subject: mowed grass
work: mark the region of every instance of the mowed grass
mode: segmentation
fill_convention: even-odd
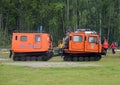
[[[75,63],[82,64],[96,64],[101,66],[97,66],[79,67],[45,67],[35,68],[23,66],[15,66],[3,64],[6,62],[10,62],[8,61],[0,62],[0,85],[120,85],[120,52],[118,52],[114,55],[110,53],[112,52],[108,52],[107,56],[102,58],[100,61],[90,62],[77,62]],[[49,61],[46,62],[57,62],[55,61],[61,62],[65,62],[59,57],[54,57],[56,58],[53,58]]]

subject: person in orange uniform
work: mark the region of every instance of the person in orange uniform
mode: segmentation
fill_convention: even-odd
[[[104,52],[105,50],[105,55],[106,57],[107,51],[108,47],[109,49],[109,44],[107,40],[105,39],[103,44]]]
[[[116,46],[115,42],[112,42],[111,46],[110,46],[112,49],[112,53],[115,54],[115,50]]]

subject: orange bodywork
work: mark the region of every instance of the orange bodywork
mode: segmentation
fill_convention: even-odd
[[[75,32],[72,32],[68,34],[69,39],[68,42],[68,48],[64,48],[64,53],[75,54],[80,54],[95,53],[101,53],[102,51],[102,44],[101,43],[99,34],[92,32],[94,33],[90,32],[92,33],[87,33],[84,31],[79,31]],[[63,43],[66,43],[64,41],[63,41]],[[63,48],[65,45],[66,44],[64,44]]]
[[[11,48],[12,52],[18,52],[16,53],[23,52],[45,52],[49,50],[50,49],[52,49],[52,42],[49,34],[45,33],[13,33],[12,40],[12,50]]]

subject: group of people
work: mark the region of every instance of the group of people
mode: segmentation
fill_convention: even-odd
[[[107,49],[110,47],[112,49],[112,53],[115,54],[115,50],[116,46],[115,42],[112,42],[110,46],[107,40],[108,39],[105,39],[103,45],[104,50],[105,52],[105,56],[107,53]]]

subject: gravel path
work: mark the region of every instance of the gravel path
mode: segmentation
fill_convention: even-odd
[[[0,58],[0,61],[12,60],[10,58]]]
[[[12,59],[8,58],[0,58],[0,61],[7,61],[2,64],[5,64],[10,65],[23,66],[36,67],[82,67],[95,66],[101,66],[99,65],[94,63],[90,63],[92,64],[85,62],[87,63],[83,63],[71,62],[48,62],[50,61],[45,62],[39,61],[41,62],[37,61],[36,62],[34,61],[29,61],[21,62],[23,61],[13,62],[6,62],[11,60]]]
[[[72,62],[8,62],[10,63],[6,63],[4,64],[10,65],[23,66],[37,67],[80,67],[78,66],[82,67],[95,66],[99,66],[101,65],[93,64],[83,64]]]

